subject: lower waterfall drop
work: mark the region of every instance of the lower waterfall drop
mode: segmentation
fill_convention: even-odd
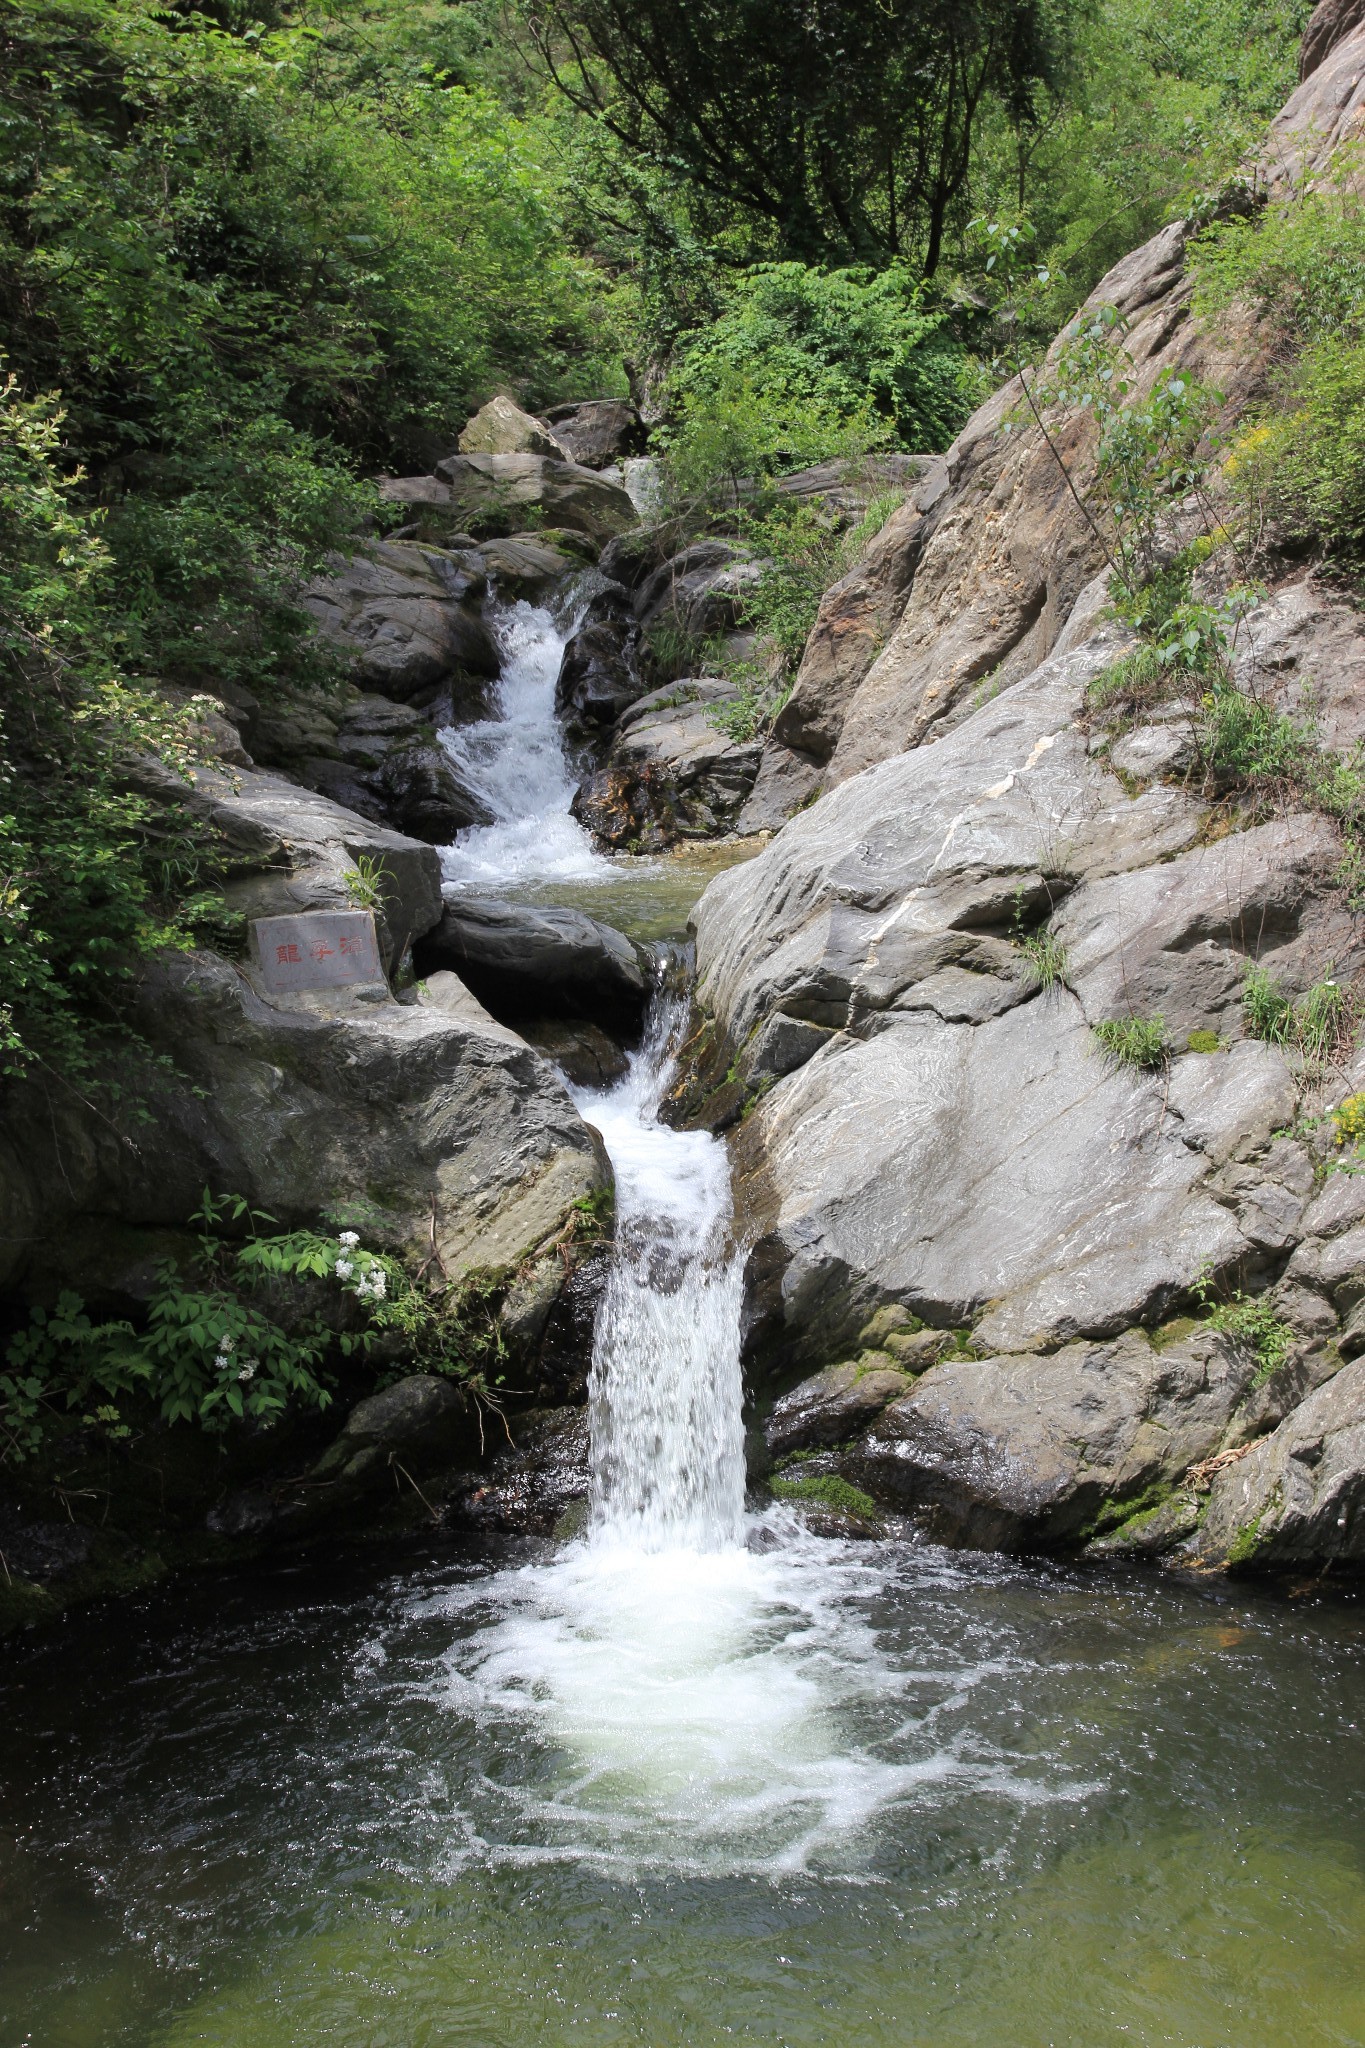
[[[739,1348],[741,1260],[727,1241],[731,1201],[724,1143],[708,1133],[674,1131],[660,1124],[658,1110],[672,1070],[672,1048],[686,1016],[682,1002],[660,996],[626,1077],[610,1091],[578,1095],[580,1111],[600,1130],[616,1173],[617,1255],[598,1318],[590,1385],[594,1540],[650,1551],[726,1549],[742,1544],[745,1478]]]

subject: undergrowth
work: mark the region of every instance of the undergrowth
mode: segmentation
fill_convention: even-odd
[[[11,1339],[0,1379],[0,1464],[30,1459],[60,1419],[82,1423],[115,1439],[128,1436],[127,1404],[150,1405],[165,1423],[190,1423],[214,1433],[241,1419],[269,1427],[290,1407],[327,1408],[338,1363],[396,1348],[406,1368],[446,1373],[464,1380],[476,1400],[497,1406],[495,1368],[502,1346],[485,1289],[431,1288],[393,1257],[363,1248],[357,1230],[269,1232],[273,1219],[238,1197],[214,1198],[207,1190],[196,1216],[198,1250],[185,1267],[162,1260],[141,1322],[91,1319],[78,1295],[64,1291],[53,1308],[35,1307],[26,1326]]]

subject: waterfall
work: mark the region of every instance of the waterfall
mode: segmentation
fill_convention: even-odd
[[[611,863],[594,849],[590,836],[569,813],[576,783],[555,709],[555,689],[564,649],[578,621],[570,598],[562,615],[522,601],[490,607],[489,621],[503,657],[492,718],[442,731],[445,749],[494,812],[493,824],[466,830],[442,854],[443,875],[449,884],[496,889],[510,883],[554,878],[596,880],[611,874]]]
[[[627,1075],[610,1091],[578,1094],[580,1112],[601,1131],[616,1175],[617,1251],[597,1323],[590,1383],[594,1540],[648,1551],[725,1549],[743,1541],[744,1466],[739,1338],[741,1261],[729,1244],[730,1188],[725,1145],[709,1133],[672,1131],[659,1122],[658,1110],[672,1070],[672,1051],[687,1014],[681,1000],[660,995]]]

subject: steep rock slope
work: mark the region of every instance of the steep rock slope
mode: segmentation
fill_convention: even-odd
[[[892,1506],[916,1511],[953,1541],[1184,1548],[1207,1561],[1365,1556],[1365,1459],[1349,1372],[1352,1312],[1365,1291],[1365,1233],[1315,1227],[1332,1138],[1326,1110],[1365,1080],[1365,1064],[1324,1077],[1246,1034],[1241,996],[1252,960],[1291,995],[1365,969],[1360,927],[1332,878],[1340,853],[1330,824],[1305,813],[1238,830],[1181,784],[1174,729],[1141,728],[1107,755],[1088,718],[1087,688],[1127,644],[1103,618],[1102,551],[1082,509],[1094,431],[1078,421],[1054,434],[1071,481],[1038,431],[1002,428],[1021,400],[1017,385],[994,396],[882,534],[865,564],[828,596],[758,786],[826,794],[787,823],[760,858],[714,881],[696,913],[702,1044],[726,1114],[746,1095],[736,1148],[741,1219],[750,1241],[748,1343],[757,1386],[825,1368],[784,1407],[780,1442],[801,1444],[800,1409],[824,1412],[830,1366],[883,1389],[852,1448],[814,1453]],[[1263,347],[1249,318],[1204,334],[1192,321],[1180,223],[1119,264],[1094,295],[1126,313],[1140,387],[1175,365],[1218,385],[1233,415],[1264,387]],[[1245,655],[1292,705],[1323,671],[1324,727],[1337,745],[1362,734],[1365,641],[1356,614],[1301,574],[1254,613]],[[1365,107],[1365,27],[1355,27],[1324,53],[1271,131],[1264,176],[1276,185],[1323,165]],[[1162,1016],[1173,1057],[1150,1073],[1109,1058],[1092,1026]],[[1244,1324],[1226,1339],[1191,1324],[1217,1296],[1262,1301],[1282,1339],[1265,1365]],[[1312,1487],[1286,1478],[1305,1415],[1324,1477]]]

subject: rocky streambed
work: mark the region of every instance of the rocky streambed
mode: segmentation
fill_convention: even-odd
[[[824,1529],[996,1549],[1161,1557],[1192,1568],[1343,1569],[1365,1557],[1365,1208],[1349,1106],[1365,1089],[1365,1062],[1341,1034],[1324,1053],[1252,1028],[1248,972],[1288,1007],[1360,985],[1365,945],[1332,820],[1313,809],[1242,810],[1192,767],[1193,704],[1174,702],[1118,723],[1097,715],[1095,687],[1131,649],[1075,490],[1094,454],[1078,439],[1071,481],[1040,435],[1010,431],[1011,390],[990,399],[943,457],[890,457],[860,475],[828,463],[780,486],[845,522],[890,484],[902,501],[855,568],[827,593],[790,697],[769,731],[739,740],[715,712],[737,688],[720,673],[662,674],[663,648],[747,648],[743,600],[765,565],[732,536],[683,533],[652,513],[646,429],[630,408],[599,400],[538,421],[495,399],[428,476],[383,481],[398,527],[358,545],[302,595],[350,677],[343,691],[260,704],[245,691],[202,714],[203,758],[183,796],[229,847],[228,906],[244,918],[373,902],[385,978],[340,992],[271,996],[247,953],[166,955],[139,993],[149,1058],[127,1113],[13,1085],[0,1138],[0,1272],[19,1311],[67,1286],[98,1307],[138,1311],[157,1258],[179,1252],[202,1189],[232,1190],[287,1224],[363,1207],[369,1240],[476,1292],[506,1368],[496,1414],[394,1356],[395,1384],[289,1439],[194,1454],[171,1482],[178,1549],[200,1559],[349,1526],[566,1529],[588,1496],[586,1391],[601,1296],[613,1267],[611,1163],[585,1101],[621,1085],[662,990],[691,999],[661,1115],[676,1128],[723,1134],[733,1167],[750,1478]],[[1311,701],[1321,742],[1347,754],[1365,740],[1365,629],[1346,594],[1286,557],[1241,624],[1231,665],[1258,703],[1296,715]],[[1120,309],[1139,381],[1176,369],[1217,382],[1230,420],[1264,388],[1256,328],[1196,324],[1179,223],[1118,265],[1094,296]],[[158,1511],[59,1525],[28,1496],[6,1510],[10,1569],[34,1614],[60,1589],[137,1578],[158,1545]],[[1323,163],[1358,113],[1361,28],[1326,47],[1274,129],[1269,183]],[[1124,1019],[1159,1023],[1162,1057],[1147,1067],[1111,1053]],[[95,1462],[76,1440],[62,1497],[100,1499]],[[163,1490],[174,1465],[160,1434],[149,1451]]]

